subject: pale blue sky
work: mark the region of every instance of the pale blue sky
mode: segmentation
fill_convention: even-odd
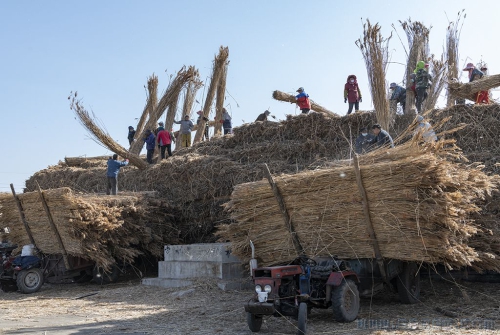
[[[123,145],[127,144],[127,127],[135,124],[143,109],[146,97],[144,86],[148,76],[155,72],[159,77],[160,92],[166,88],[170,76],[184,65],[194,65],[199,68],[203,81],[210,75],[213,58],[220,45],[229,46],[230,56],[227,89],[234,99],[227,96],[226,104],[236,126],[249,121],[268,108],[280,119],[297,112],[294,105],[277,102],[270,97],[274,89],[292,93],[300,86],[318,103],[339,114],[345,114],[347,107],[343,102],[343,86],[348,74],[357,74],[364,97],[361,109],[372,109],[362,55],[353,42],[362,35],[362,18],[382,25],[384,37],[391,33],[393,23],[399,28],[398,21],[410,18],[431,26],[431,53],[442,54],[449,17],[452,21],[462,8],[467,14],[460,42],[461,62],[477,61],[482,57],[489,63],[490,73],[499,73],[498,45],[494,40],[500,27],[498,16],[500,1],[481,1],[481,8],[470,1],[419,1],[413,2],[367,1],[296,1],[292,0],[216,1],[187,0],[179,1],[0,1],[0,97],[2,161],[0,172],[0,191],[9,191],[8,184],[13,182],[19,192],[28,177],[39,170],[55,164],[66,156],[101,155],[110,153],[89,139],[86,132],[75,119],[67,100],[70,91],[78,91],[86,107],[93,110],[113,137]],[[394,62],[405,62],[406,55],[398,38],[394,36],[390,43],[391,57]],[[404,66],[392,63],[386,80],[400,82],[403,76]],[[399,33],[406,44],[405,34],[399,29]],[[202,101],[203,88],[198,95],[198,101]]]

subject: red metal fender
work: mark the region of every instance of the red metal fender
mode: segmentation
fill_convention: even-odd
[[[328,279],[326,284],[328,285],[335,286],[339,286],[344,278],[348,278],[353,279],[357,284],[359,281],[358,277],[356,273],[357,272],[355,272],[351,270],[347,270],[349,271],[333,272],[331,273]]]

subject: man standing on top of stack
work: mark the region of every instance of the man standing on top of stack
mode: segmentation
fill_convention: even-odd
[[[484,75],[484,73],[476,68],[475,67],[472,63],[468,63],[466,67],[462,70],[464,71],[468,71],[469,82],[472,82],[476,80],[481,79]],[[475,103],[478,104],[488,104],[489,102],[489,95],[488,91],[480,91],[476,93],[475,94]]]
[[[359,109],[359,102],[362,102],[362,96],[358,85],[356,76],[354,75],[349,75],[346,82],[344,90],[344,101],[345,103],[349,102],[349,108],[347,114],[350,114],[352,111],[354,105],[356,111],[360,110]]]
[[[267,117],[271,114],[270,113],[267,109],[266,111],[258,115],[257,120],[256,118],[256,122],[259,121],[267,121]]]
[[[171,144],[173,142],[175,142],[175,140],[170,132],[166,131],[162,126],[161,129],[158,133],[157,136],[157,143],[160,148],[160,153],[161,159],[165,159],[165,151],[167,150],[169,158],[171,155],[172,157]]]
[[[198,116],[197,121],[197,125],[199,125],[202,119],[207,122],[205,124],[205,129],[204,131],[202,140],[209,140],[209,125],[208,123],[209,119],[203,116],[203,111],[201,110],[197,112]]]
[[[431,86],[432,78],[428,72],[429,65],[423,61],[419,61],[416,66],[416,68],[414,71],[415,75],[416,97],[416,108],[418,113],[422,112],[421,111],[423,101],[427,98],[428,94],[427,93],[427,89]]]
[[[153,161],[152,160],[155,148],[155,137],[154,133],[150,130],[148,128],[145,133],[144,142],[146,143],[147,157],[147,162],[152,165]]]
[[[302,113],[306,114],[310,111],[311,107],[311,104],[309,99],[309,95],[305,92],[303,87],[299,87],[296,92],[300,93],[299,94],[295,96],[296,100],[296,103],[302,112]]]
[[[121,167],[128,165],[129,161],[127,158],[125,161],[118,161],[118,156],[119,155],[115,154],[108,159],[107,166],[107,188],[106,195],[116,195],[118,190],[117,184],[118,174]]]
[[[128,133],[128,137],[129,145],[133,144],[134,138],[136,131],[135,131],[133,126],[129,126],[128,128],[129,132]]]
[[[191,145],[191,133],[194,126],[194,125],[190,119],[189,120],[189,115],[186,114],[184,117],[184,120],[178,121],[174,121],[174,123],[179,124],[180,124],[180,128],[181,144],[181,148],[188,147],[192,146]]]
[[[223,123],[224,135],[233,133],[232,132],[232,126],[231,117],[225,108],[222,109],[223,114],[222,116],[221,123]]]
[[[401,105],[404,114],[405,109],[406,99],[406,89],[400,86],[393,82],[393,83],[390,84],[390,89],[392,92],[392,94],[389,100],[394,100]]]

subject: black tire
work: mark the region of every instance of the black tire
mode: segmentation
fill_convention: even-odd
[[[111,270],[110,272],[107,272],[103,269],[96,266],[93,270],[93,281],[98,284],[102,285],[103,284],[108,284],[114,282],[116,282],[118,278],[121,271],[119,267],[115,265],[114,265]]]
[[[418,267],[416,263],[404,263],[402,272],[398,276],[397,284],[398,294],[402,303],[407,304],[414,304],[419,302],[420,292],[420,275],[418,272]]]
[[[302,301],[299,305],[298,314],[298,328],[297,335],[305,335],[307,330],[307,321],[308,307],[306,303]]]
[[[43,271],[39,268],[30,268],[32,269],[22,270],[17,274],[17,280],[16,278],[17,285],[21,293],[27,294],[34,293],[40,290],[44,282],[44,276]]]
[[[247,312],[247,322],[249,329],[253,332],[259,332],[261,328],[263,319],[262,316],[258,316],[254,314]]]
[[[354,321],[357,317],[359,312],[360,306],[360,301],[359,292],[357,286],[353,280],[349,279],[345,279],[339,286],[333,288],[331,297],[332,305],[333,312],[335,320],[339,322],[350,322]]]

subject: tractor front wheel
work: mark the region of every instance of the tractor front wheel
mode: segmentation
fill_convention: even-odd
[[[39,268],[30,268],[32,269],[22,270],[17,274],[16,282],[18,287],[21,292],[27,294],[34,293],[40,290],[44,282],[44,278],[43,271]]]
[[[359,292],[357,286],[353,280],[349,279],[345,279],[339,286],[333,288],[331,298],[333,311],[335,320],[339,322],[350,322],[354,321],[357,317],[359,312],[360,306],[360,301]]]
[[[247,321],[249,329],[253,332],[259,332],[261,328],[263,319],[262,316],[258,316],[254,314],[247,312]]]

